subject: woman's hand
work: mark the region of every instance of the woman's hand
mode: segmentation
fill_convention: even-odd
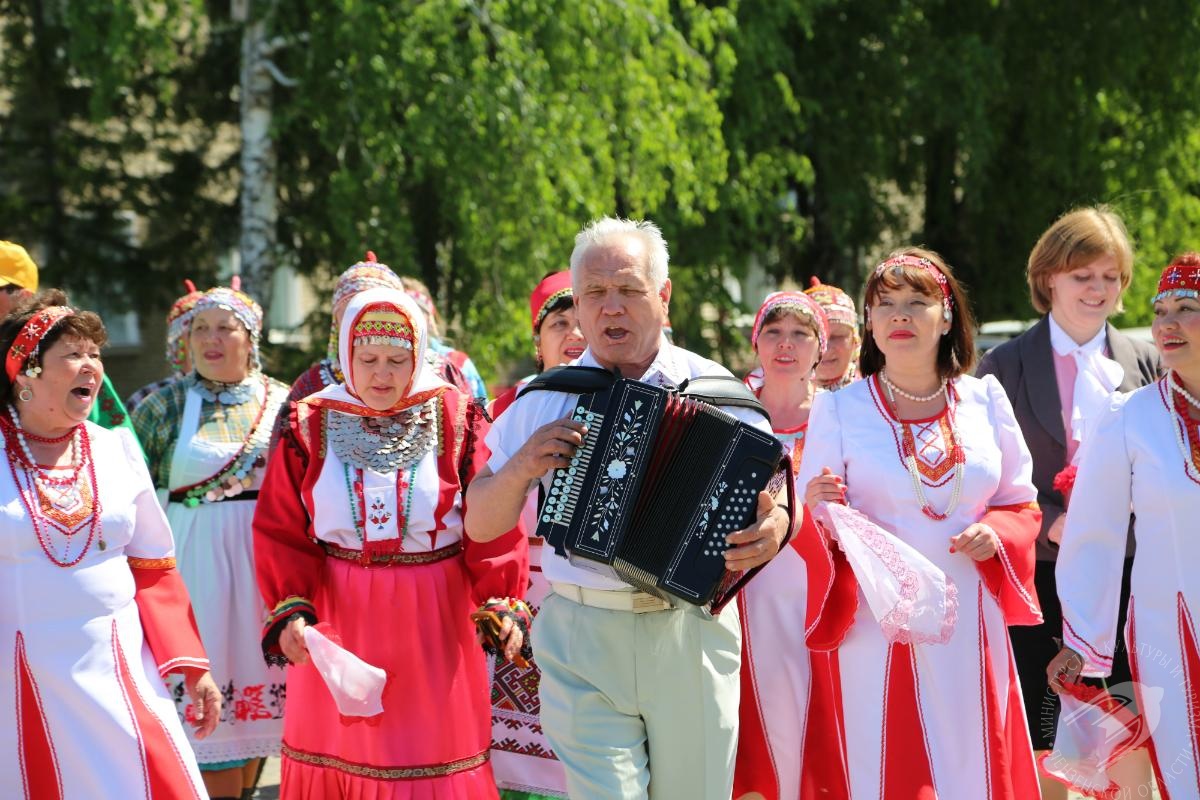
[[[307,626],[307,622],[302,617],[298,617],[289,621],[281,633],[279,639],[279,645],[284,654],[293,665],[306,664],[309,658],[308,651],[304,638],[304,630]]]
[[[524,635],[520,627],[514,624],[514,617],[507,616],[502,619],[499,636],[500,641],[503,642],[503,654],[506,661],[513,662],[520,654],[524,641]]]
[[[990,526],[980,523],[976,523],[969,526],[956,536],[950,539],[950,553],[961,552],[976,561],[984,561],[994,556],[998,552],[1000,544],[999,536]]]
[[[200,672],[188,670],[185,675],[185,688],[192,702],[193,708],[193,716],[191,722],[195,729],[195,739],[200,740],[204,739],[214,731],[220,719],[222,697],[219,689],[208,671]]]
[[[819,502],[823,501],[840,503],[844,504],[846,487],[841,476],[835,475],[829,467],[824,467],[821,474],[811,479],[806,487],[805,504],[810,510],[815,508]]]
[[[1047,667],[1047,677],[1049,686],[1057,693],[1067,684],[1076,684],[1083,667],[1083,659],[1080,654],[1068,647],[1063,647],[1060,651],[1051,661]]]
[[[1052,542],[1056,544],[1061,544],[1061,540],[1066,521],[1067,515],[1064,513],[1059,515],[1047,530],[1047,538]]]

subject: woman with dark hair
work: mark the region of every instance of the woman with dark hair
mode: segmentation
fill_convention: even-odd
[[[1047,753],[1053,746],[1060,705],[1058,696],[1048,688],[1044,665],[1057,653],[1064,634],[1054,575],[1070,492],[1068,477],[1077,461],[1087,425],[1099,418],[1113,391],[1128,392],[1153,382],[1159,374],[1159,360],[1153,346],[1122,335],[1107,319],[1120,310],[1121,296],[1132,279],[1133,253],[1121,218],[1102,207],[1071,210],[1043,233],[1028,256],[1027,275],[1032,305],[1045,316],[1028,331],[986,353],[977,374],[996,376],[1008,396],[1033,459],[1033,476],[1043,517],[1037,544],[1036,585],[1045,620],[1042,625],[1013,630],[1011,635],[1034,750]],[[1149,767],[1139,752],[1124,765],[1131,787],[1149,780]],[[1127,653],[1117,650],[1111,677],[1113,684],[1130,680]],[[1045,800],[1066,800],[1066,790],[1058,783],[1043,776],[1042,787]],[[1127,600],[1134,541],[1130,524],[1121,596]],[[1124,601],[1120,625],[1124,626]]]
[[[493,675],[493,697],[492,762],[498,785],[505,800],[524,800],[542,797],[566,797],[566,780],[562,767],[541,730],[539,697],[540,671],[535,662],[523,667],[511,662],[496,666]],[[581,355],[587,346],[576,320],[570,272],[565,270],[546,275],[530,295],[531,324],[538,372],[569,363]],[[532,493],[527,499],[522,518],[529,542],[530,584],[526,599],[536,615],[550,588],[541,571],[542,539],[536,536],[539,493]],[[489,409],[494,419],[509,407],[526,383],[535,376],[530,376],[497,397]]]
[[[283,670],[268,667],[258,655],[259,627],[267,611],[255,590],[252,521],[265,468],[270,456],[271,435],[288,388],[262,373],[258,359],[263,310],[254,300],[237,289],[220,287],[209,290],[194,304],[186,335],[195,371],[150,395],[134,410],[133,419],[159,490],[167,497],[167,516],[176,537],[180,570],[195,601],[197,621],[228,701],[222,727],[209,740],[192,742],[213,799],[246,796],[256,783],[262,757],[279,754],[286,692]],[[185,717],[191,711],[177,688],[179,713]]]
[[[0,640],[8,650],[0,711],[0,796],[42,798],[136,797],[197,799],[205,793],[195,760],[161,677],[179,672],[192,703],[197,739],[212,733],[221,714],[221,694],[209,674],[186,589],[175,568],[173,540],[143,460],[132,439],[86,421],[104,378],[100,350],[108,337],[96,314],[72,310],[60,290],[46,291],[0,323],[0,351],[6,355],[0,381],[0,426],[8,468],[0,472]]]
[[[835,525],[824,532],[843,544],[801,531],[809,568],[808,645],[815,650],[837,650],[841,681],[840,702],[852,797],[1024,800],[1038,796],[1038,783],[1006,627],[1042,621],[1033,587],[1034,542],[1039,522],[1029,456],[1007,398],[995,378],[977,379],[967,374],[974,362],[973,320],[962,288],[942,259],[928,249],[908,248],[889,256],[868,278],[865,293],[868,332],[861,359],[862,380],[816,398],[798,482],[806,486],[806,505],[818,520],[865,519],[861,541],[877,551],[878,573],[851,571],[846,530]],[[881,618],[872,607],[879,587],[864,578],[873,575],[893,582],[898,604]],[[914,627],[917,607],[932,611],[937,625]],[[829,753],[805,753],[806,758],[836,757],[832,745]],[[852,511],[825,505],[847,503]]]
[[[1154,300],[1153,337],[1168,375],[1152,384],[1109,400],[1085,443],[1056,566],[1057,590],[1062,609],[1064,646],[1047,667],[1047,680],[1059,692],[1081,676],[1112,679],[1123,634],[1132,674],[1131,686],[1140,719],[1130,729],[1138,734],[1124,746],[1146,745],[1162,799],[1200,798],[1200,703],[1200,657],[1195,616],[1200,607],[1200,588],[1193,577],[1200,555],[1197,521],[1200,517],[1200,253],[1184,253],[1163,270]],[[1137,547],[1130,575],[1131,590],[1124,598],[1121,577],[1125,570],[1129,512],[1135,516]],[[1150,797],[1149,779],[1137,786],[1110,784],[1107,793],[1087,796]],[[1080,776],[1056,770],[1067,783]],[[1053,757],[1043,761],[1043,768],[1056,766]]]

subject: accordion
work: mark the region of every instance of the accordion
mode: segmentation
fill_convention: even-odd
[[[571,417],[587,426],[585,438],[567,467],[556,469],[540,511],[537,533],[574,565],[616,578],[676,604],[680,601],[719,610],[750,576],[731,573],[725,567],[726,536],[755,522],[759,492],[784,480],[791,491],[790,465],[778,440],[688,393],[668,390],[632,380],[616,379],[609,388],[580,396]],[[757,405],[757,400],[738,383],[736,389],[750,397],[738,405]],[[727,399],[704,396],[708,400],[725,404]]]

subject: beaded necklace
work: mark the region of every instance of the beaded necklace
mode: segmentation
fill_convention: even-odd
[[[190,508],[195,508],[203,502],[210,503],[233,497],[244,491],[252,489],[259,470],[265,466],[267,448],[270,442],[271,426],[262,424],[270,398],[270,379],[262,375],[264,393],[249,435],[237,453],[213,475],[201,481],[173,491],[171,496],[184,495],[183,504]]]
[[[70,437],[72,441],[72,456],[68,476],[56,477],[37,463],[29,446],[17,412],[10,405],[8,417],[0,417],[4,434],[9,450],[16,444],[18,454],[8,460],[14,483],[31,521],[39,546],[50,561],[61,568],[68,568],[80,563],[95,540],[101,552],[107,548],[100,523],[102,510],[86,426],[78,425],[67,435],[55,438],[31,436],[35,441],[60,443]],[[88,532],[85,542],[75,556],[71,555],[72,544],[86,524]],[[55,530],[65,539],[60,556],[51,538]],[[86,467],[87,481],[81,480]]]
[[[194,387],[198,394],[206,401],[223,405],[240,405],[254,398],[257,382],[248,378],[235,383],[225,383],[204,378],[197,373],[194,377]]]
[[[879,411],[890,424],[900,459],[909,474],[913,490],[924,515],[936,521],[946,520],[954,511],[960,502],[962,485],[965,471],[965,458],[956,424],[956,408],[958,396],[952,385],[945,384],[939,392],[946,390],[946,400],[944,438],[948,451],[946,456],[953,468],[951,498],[944,512],[935,511],[927,498],[916,456],[915,437],[908,422],[900,419],[895,410],[895,398],[890,386],[880,381],[878,372],[875,381],[868,383]],[[888,402],[882,402],[881,385],[887,390]]]
[[[343,469],[353,525],[364,563],[369,562],[368,540],[366,530],[367,522],[380,526],[390,521],[390,515],[381,509],[367,510],[364,486],[364,469],[343,462]],[[416,480],[416,473],[420,462],[411,465],[407,470],[407,475],[403,469],[397,473],[397,489],[404,492],[403,502],[400,502],[400,491],[397,492],[397,513],[399,517],[396,522],[399,549],[403,551],[403,542],[408,533],[410,511]]]
[[[1168,391],[1164,399],[1174,423],[1177,444],[1183,458],[1185,473],[1193,482],[1200,484],[1200,423],[1191,418],[1188,408],[1189,404],[1200,409],[1200,401],[1192,395],[1177,382],[1174,372],[1169,372],[1166,380]]]

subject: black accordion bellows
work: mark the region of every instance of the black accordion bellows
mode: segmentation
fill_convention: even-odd
[[[719,608],[736,590],[737,576],[725,570],[726,535],[749,526],[756,518],[758,494],[780,473],[784,450],[777,440],[708,403],[636,381],[620,379],[608,390],[580,396],[572,417],[589,426],[584,441],[568,467],[556,470],[539,515],[538,534],[577,566],[615,577],[666,599]]]

